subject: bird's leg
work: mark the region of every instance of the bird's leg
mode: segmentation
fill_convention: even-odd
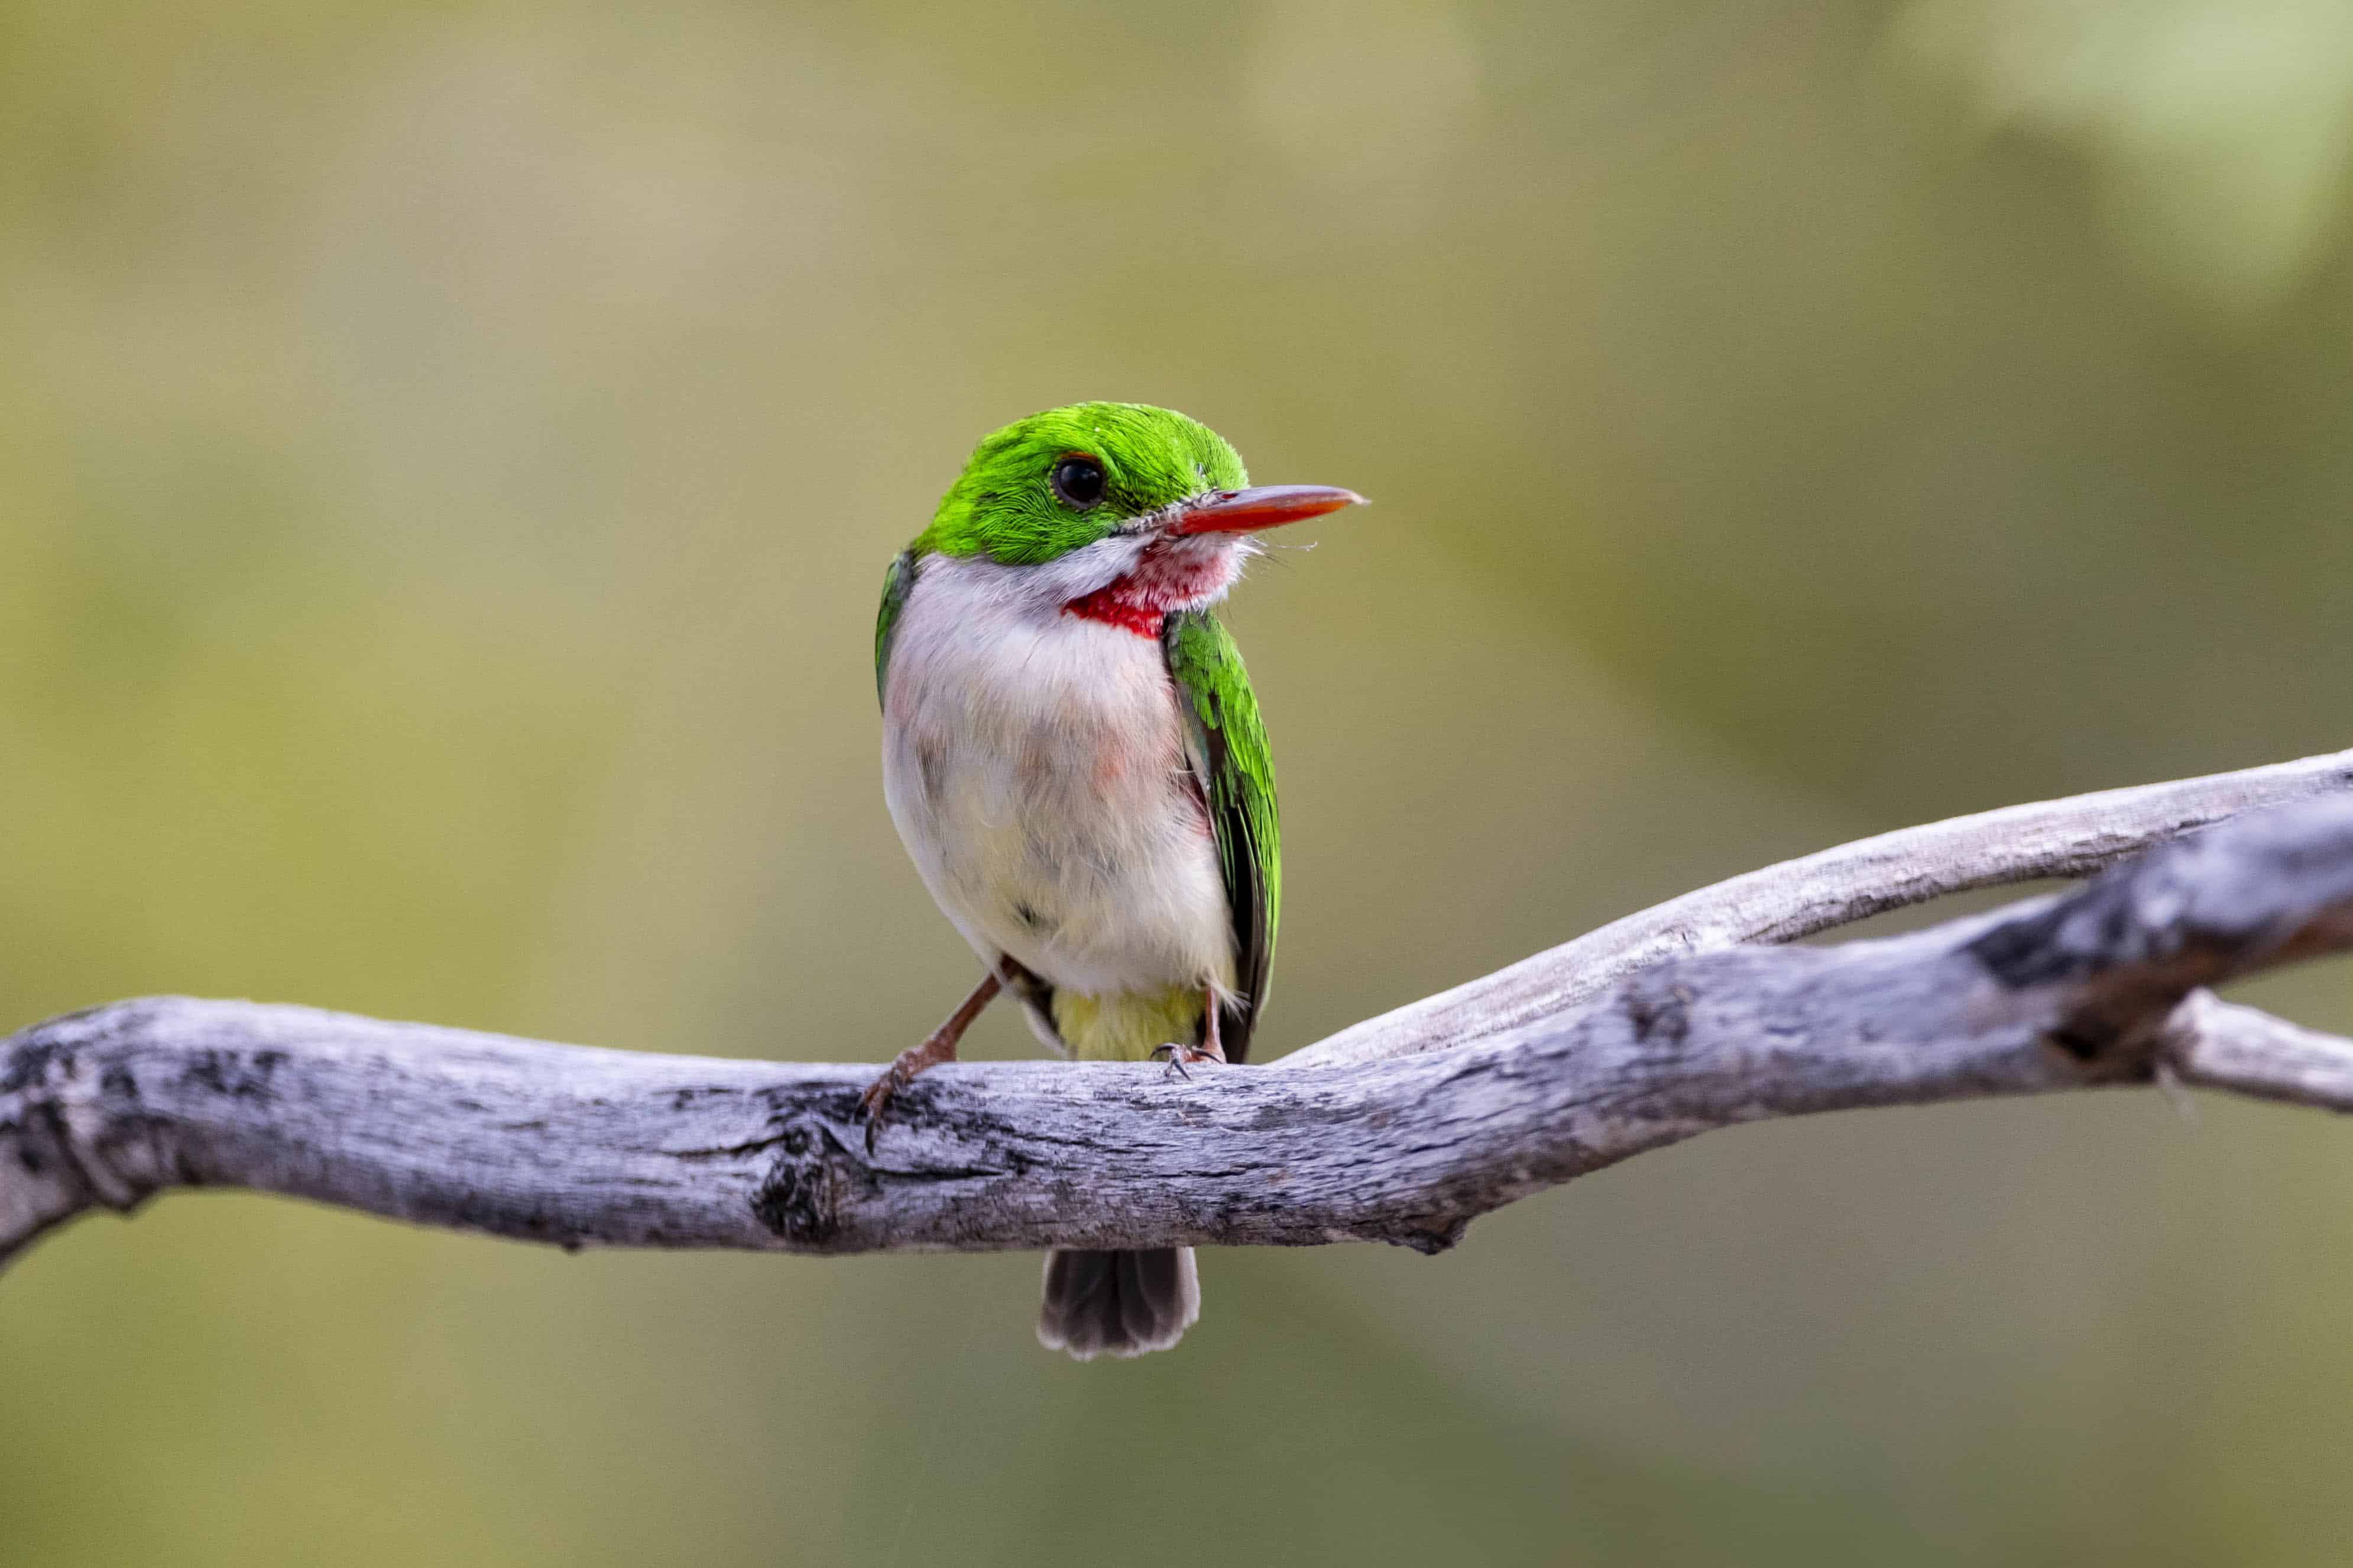
[[[1205,1062],[1229,1065],[1220,1042],[1219,1007],[1215,989],[1210,987],[1206,994],[1205,1034],[1198,1047],[1172,1042],[1156,1047],[1152,1054],[1155,1059],[1165,1055],[1169,1058],[1165,1076],[1189,1077],[1187,1067]]]
[[[883,1074],[861,1094],[859,1104],[866,1120],[866,1142],[869,1154],[874,1151],[884,1109],[892,1096],[917,1075],[930,1067],[955,1060],[961,1037],[999,991],[1003,983],[994,967],[951,1016],[920,1044],[901,1053]]]

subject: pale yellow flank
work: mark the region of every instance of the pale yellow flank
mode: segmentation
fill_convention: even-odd
[[[1117,993],[1099,997],[1061,989],[1055,994],[1052,1009],[1056,1025],[1072,1058],[1079,1060],[1146,1060],[1156,1048],[1172,1043],[1193,1044],[1198,1037],[1204,1008],[1204,992],[1197,988],[1173,988],[1155,992]]]

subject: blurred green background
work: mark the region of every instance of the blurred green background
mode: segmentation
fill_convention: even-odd
[[[1107,396],[1180,406],[1232,438],[1260,480],[1348,484],[1379,502],[1265,563],[1231,605],[1278,742],[1291,867],[1270,1056],[1703,881],[1873,830],[2015,800],[2275,760],[2353,743],[2345,642],[2353,572],[2353,10],[2338,0],[1948,0],[1771,6],[1720,0],[941,5],[37,3],[0,6],[0,1026],[142,992],[242,994],[645,1049],[880,1061],[937,1021],[973,971],[899,849],[880,799],[869,638],[881,572],[987,428],[1043,405]],[[1208,1315],[1179,1354],[1082,1368],[1034,1345],[1035,1258],[569,1257],[240,1195],[183,1196],[53,1237],[0,1279],[0,1559],[12,1563],[2317,1563],[2353,1540],[2352,1142],[2316,1115],[2124,1094],[1831,1118],[1713,1135],[1506,1210],[1442,1259],[1367,1249],[1207,1257]],[[2353,1028],[2353,965],[2256,991],[2305,1022]],[[1033,1048],[1001,1012],[980,1051]]]

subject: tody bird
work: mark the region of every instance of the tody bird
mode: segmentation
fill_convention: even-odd
[[[1276,785],[1257,703],[1234,640],[1209,611],[1236,583],[1261,531],[1362,502],[1351,490],[1314,486],[1250,487],[1236,450],[1197,420],[1147,405],[1095,402],[1037,413],[984,437],[926,528],[888,568],[875,636],[885,795],[892,817],[928,890],[981,961],[984,978],[939,1028],[899,1058],[861,1098],[871,1145],[892,1096],[925,1068],[954,1059],[961,1035],[1000,990],[1012,994],[1045,1044],[1078,1060],[1140,1061],[1167,1056],[1171,1068],[1243,1060],[1267,993],[1281,888]],[[1053,1251],[1047,1259],[1038,1338],[1081,1359],[1169,1347],[1198,1316],[1198,1286],[1191,1248]]]

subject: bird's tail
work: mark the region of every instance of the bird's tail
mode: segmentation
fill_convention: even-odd
[[[1100,1354],[1132,1356],[1173,1346],[1199,1315],[1199,1293],[1194,1252],[1189,1247],[1141,1250],[1064,1250],[1048,1254],[1038,1334],[1042,1344],[1084,1361]],[[1161,991],[1091,996],[1067,990],[1056,991],[1052,1003],[1055,1025],[1072,1057],[1083,1060],[1143,1060],[1166,1043],[1198,1041],[1204,1010],[1202,991],[1182,987]]]
[[[1191,1247],[1166,1247],[1145,1250],[1050,1252],[1047,1258],[1038,1336],[1046,1348],[1062,1350],[1082,1362],[1101,1354],[1128,1357],[1174,1346],[1199,1314],[1199,1294],[1194,1253]]]

